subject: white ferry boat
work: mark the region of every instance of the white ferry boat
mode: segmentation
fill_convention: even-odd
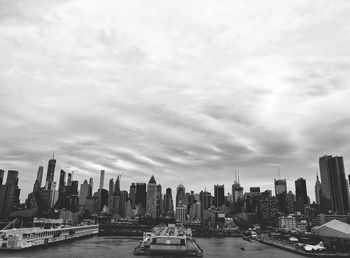
[[[62,241],[75,239],[94,235],[98,233],[98,223],[93,225],[69,226],[66,227],[61,225],[60,227],[47,229],[38,227],[28,228],[16,228],[12,229],[0,230],[0,250],[19,250],[39,246],[44,246],[53,243]]]
[[[168,254],[199,257],[203,257],[203,251],[200,247],[195,241],[192,237],[192,232],[190,228],[186,229],[183,227],[178,227],[173,224],[169,224],[168,226],[155,227],[152,232],[145,232],[142,240],[134,250],[134,255],[142,255],[161,254],[159,255]]]

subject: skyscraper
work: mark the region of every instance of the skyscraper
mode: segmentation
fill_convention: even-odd
[[[140,205],[142,209],[145,209],[146,207],[146,194],[147,196],[146,188],[146,184],[144,183],[137,183],[136,186],[136,202],[135,200],[136,205]]]
[[[287,215],[289,213],[288,209],[287,192],[287,188],[286,179],[274,179],[275,190],[275,194],[277,198],[278,202],[278,207],[280,212],[284,213]]]
[[[136,184],[134,183],[133,182],[130,186],[129,196],[130,200],[131,208],[133,209],[135,208],[136,198]]]
[[[84,207],[85,203],[87,198],[92,198],[92,192],[90,184],[87,183],[87,179],[86,181],[85,179],[83,184],[81,184],[79,196],[79,205],[83,207]]]
[[[40,188],[42,184],[43,172],[43,166],[39,166],[37,174],[37,178],[39,187]]]
[[[113,177],[111,180],[110,178],[109,185],[109,194],[108,192],[109,196],[110,196],[114,194],[114,191],[115,187]]]
[[[4,176],[4,170],[0,169],[0,187],[2,185]]]
[[[5,185],[0,185],[0,219],[8,218],[9,214],[19,205],[19,198],[20,190],[18,187],[18,171],[10,170],[9,170],[7,175],[7,179]]]
[[[54,154],[52,158],[52,159],[49,160],[48,165],[47,171],[46,182],[45,186],[46,190],[53,190],[55,169],[56,161],[54,158]]]
[[[319,204],[321,203],[321,197],[322,185],[320,181],[319,180],[318,173],[316,177],[315,190],[315,195],[316,203]]]
[[[104,185],[105,170],[101,170],[100,175],[100,184],[99,189],[103,189]]]
[[[348,186],[345,175],[344,163],[343,162],[343,157],[339,156],[332,157],[331,155],[327,155],[319,158],[319,162],[321,178],[322,187],[321,202],[321,210],[327,213],[348,214],[350,205],[349,200],[349,191]]]
[[[181,183],[180,183],[177,188],[176,199],[176,207],[180,205],[186,205],[185,188],[183,184]]]
[[[308,198],[307,194],[306,183],[305,179],[301,178],[299,178],[295,181],[296,199],[296,211],[304,212],[304,207],[308,202]]]
[[[156,206],[157,212],[157,216],[158,218],[161,214],[163,210],[163,206],[162,191],[162,187],[159,183],[157,186],[157,208]]]
[[[147,186],[147,200],[146,209],[146,213],[153,218],[156,218],[157,212],[156,214],[157,206],[157,185],[154,177],[153,174]]]
[[[115,183],[114,194],[115,196],[119,196],[120,194],[120,175],[119,175],[116,180]]]
[[[275,191],[275,196],[276,196],[285,192],[286,194],[287,192],[287,188],[286,179],[274,179]]]
[[[220,208],[225,202],[224,189],[224,185],[214,185],[214,204],[216,208]]]
[[[243,199],[243,187],[241,187],[239,181],[235,180],[233,185],[232,186],[232,194],[233,202],[237,202],[238,199]]]
[[[93,193],[93,178],[89,178],[89,185],[91,186],[91,190]]]
[[[156,179],[155,181],[153,174],[147,185],[147,196],[146,213],[153,218],[156,218],[157,214],[157,186]]]
[[[164,211],[167,213],[173,213],[174,209],[173,210],[173,205],[172,192],[171,188],[167,188],[166,190],[166,194],[164,196]]]
[[[63,170],[60,171],[59,187],[59,192],[65,185],[65,180],[66,172]]]

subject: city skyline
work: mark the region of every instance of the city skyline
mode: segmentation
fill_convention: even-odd
[[[350,164],[349,70],[350,66],[349,28],[348,15],[350,5],[349,1],[319,1],[310,3],[299,1],[270,2],[258,1],[224,1],[220,5],[210,1],[174,1],[126,3],[121,1],[47,1],[31,0],[19,2],[3,1],[0,5],[0,72],[1,88],[0,169],[20,171],[21,201],[32,189],[39,166],[44,166],[45,177],[50,153],[54,150],[57,158],[55,180],[58,184],[59,170],[75,171],[73,177],[81,182],[93,176],[95,191],[99,184],[100,171],[105,170],[105,179],[115,178],[125,171],[121,181],[121,189],[127,189],[132,182],[147,182],[152,174],[164,186],[174,189],[182,182],[188,190],[198,191],[206,186],[212,194],[214,184],[225,185],[225,194],[230,191],[236,171],[240,170],[240,182],[246,192],[249,187],[260,187],[261,191],[274,189],[274,178],[287,179],[287,190],[294,190],[295,180],[302,177],[306,180],[308,195],[314,200],[314,188],[319,157],[326,155],[343,155],[346,175]]]

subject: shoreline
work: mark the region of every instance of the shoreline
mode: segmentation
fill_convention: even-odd
[[[335,258],[339,257],[340,258],[349,257],[349,254],[347,253],[336,253],[332,254],[328,253],[311,253],[300,250],[274,242],[269,241],[260,239],[256,239],[258,242],[283,250],[297,254],[307,257],[325,257]]]

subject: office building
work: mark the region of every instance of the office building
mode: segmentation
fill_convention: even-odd
[[[224,186],[225,185],[214,185],[214,204],[216,208],[221,208],[225,203]]]
[[[186,205],[186,201],[185,188],[183,184],[181,183],[180,183],[177,188],[176,199],[176,207],[180,205]]]
[[[325,213],[342,214],[347,214],[349,211],[349,190],[347,182],[345,175],[345,171],[344,166],[343,157],[339,156],[332,157],[331,155],[327,155],[319,158],[319,162],[321,178],[322,187],[321,202],[321,211]]]
[[[100,175],[100,184],[99,189],[103,189],[104,185],[105,170],[101,170]]]
[[[315,191],[315,199],[317,204],[320,204],[321,202],[321,197],[322,185],[320,181],[319,180],[318,173],[316,176]]]
[[[157,185],[154,177],[153,174],[147,185],[147,196],[146,211],[147,215],[153,218],[156,218],[157,212]]]
[[[56,160],[54,158],[54,154],[52,158],[52,159],[49,160],[48,165],[46,179],[45,189],[48,190],[53,190],[54,178],[55,170]]]

